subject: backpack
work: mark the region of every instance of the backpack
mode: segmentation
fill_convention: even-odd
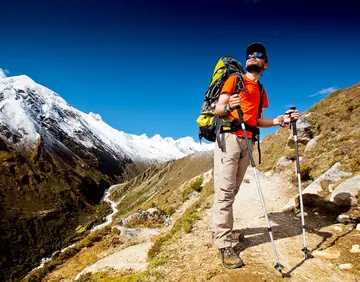
[[[220,95],[220,93],[226,80],[233,75],[237,75],[237,81],[236,88],[233,94],[239,93],[242,88],[243,90],[243,76],[245,73],[241,63],[231,56],[223,56],[218,61],[214,69],[210,83],[204,95],[204,100],[201,108],[201,112],[196,121],[199,129],[199,140],[201,145],[201,139],[204,138],[209,141],[212,142],[218,141],[219,146],[221,147],[225,144],[220,138],[220,133],[233,132],[241,129],[241,125],[239,121],[233,118],[226,116],[219,116],[215,114],[215,107]],[[253,141],[258,142],[259,160],[259,164],[261,163],[260,140],[260,132],[259,128],[250,126],[245,123],[246,129],[252,132]],[[261,117],[264,91],[262,84],[259,83],[260,89],[260,102],[258,112],[258,117]]]

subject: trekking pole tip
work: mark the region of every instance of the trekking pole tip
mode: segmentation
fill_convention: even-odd
[[[273,267],[281,273],[284,268],[284,266],[279,263],[275,263],[277,264]]]
[[[306,247],[305,247],[301,250],[304,252],[305,258],[305,259],[312,258],[313,258],[313,257],[310,250]]]

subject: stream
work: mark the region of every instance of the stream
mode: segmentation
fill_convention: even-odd
[[[112,211],[109,215],[106,216],[106,218],[105,222],[95,226],[89,232],[93,232],[102,228],[112,223],[113,218],[115,214],[116,214],[118,210],[116,207],[118,204],[118,202],[114,202],[110,199],[110,195],[113,188],[118,185],[114,185],[109,188],[109,189],[105,190],[103,200],[104,201],[109,203],[111,207]],[[75,246],[75,243],[71,245],[64,248],[59,251],[60,250],[53,252],[51,256],[42,258],[40,262],[39,266],[38,266],[30,271],[30,273],[34,271],[43,267],[44,267],[45,263],[49,262],[50,261],[54,258],[54,256],[67,250]]]

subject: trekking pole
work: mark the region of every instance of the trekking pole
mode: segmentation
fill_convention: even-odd
[[[291,125],[293,130],[294,143],[296,158],[296,166],[298,181],[299,198],[300,204],[301,219],[301,223],[303,238],[303,244],[304,246],[302,250],[304,252],[305,258],[310,258],[311,256],[310,251],[307,247],[306,240],[306,236],[304,213],[303,207],[302,190],[301,186],[300,165],[297,138],[297,129],[296,124],[297,120],[295,118],[291,117]],[[290,110],[296,110],[296,107],[291,107]],[[291,113],[286,113],[286,115],[290,115],[291,116]]]
[[[267,226],[273,249],[275,255],[276,263],[274,267],[274,268],[280,272],[281,272],[284,267],[284,266],[280,264],[279,260],[278,255],[274,241],[272,231],[272,229],[269,222],[267,211],[263,197],[260,185],[255,166],[255,163],[252,155],[252,151],[250,142],[247,136],[246,131],[245,125],[243,117],[243,113],[240,106],[236,107],[240,119],[241,125],[241,127],[243,131],[247,146],[250,159],[256,182],[258,191],[265,216]]]

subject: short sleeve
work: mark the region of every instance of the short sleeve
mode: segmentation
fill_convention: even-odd
[[[264,90],[263,99],[263,103],[262,107],[265,108],[269,107],[269,104],[266,90]]]
[[[236,88],[236,76],[234,75],[232,75],[225,81],[222,89],[220,93],[221,94],[227,93],[228,94],[232,94]]]

